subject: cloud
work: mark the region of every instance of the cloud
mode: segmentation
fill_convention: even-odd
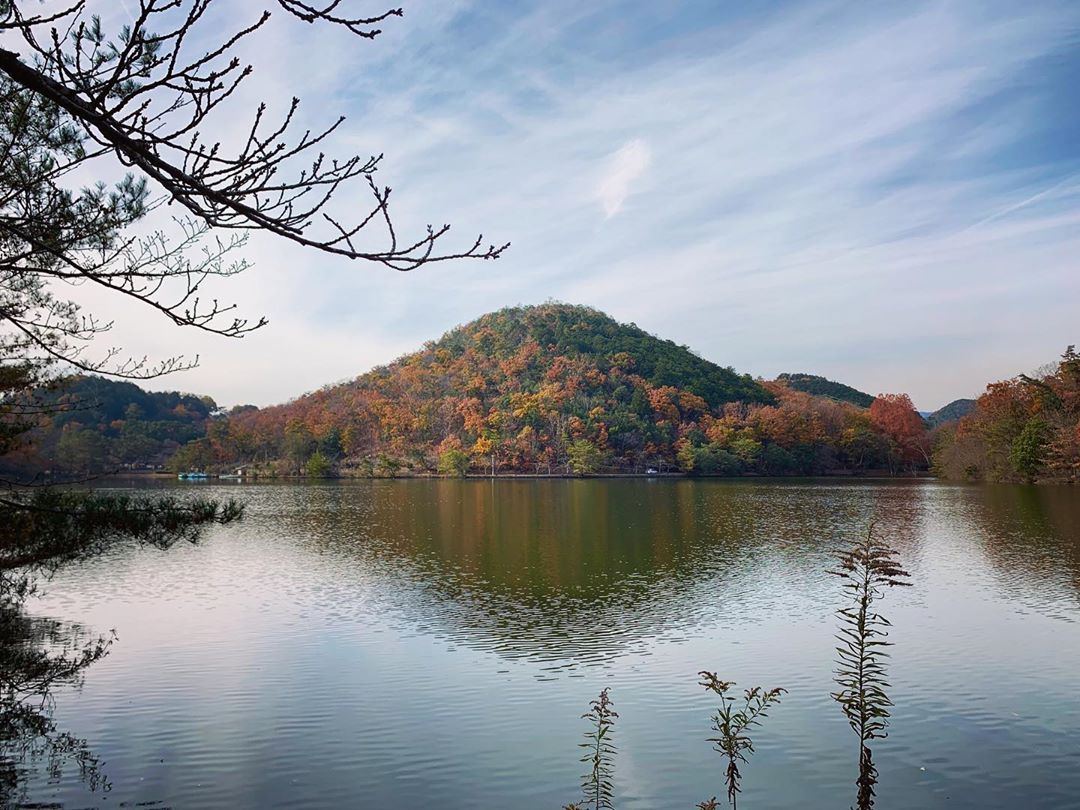
[[[618,213],[631,192],[631,186],[647,169],[651,160],[651,153],[646,142],[641,139],[634,139],[627,142],[609,158],[607,168],[596,187],[596,195],[608,220]]]
[[[244,100],[303,98],[304,127],[344,112],[349,120],[325,145],[329,153],[386,153],[377,180],[394,187],[393,210],[399,234],[416,234],[428,223],[454,223],[447,247],[469,244],[478,232],[514,245],[500,261],[439,264],[403,275],[289,248],[256,234],[248,248],[256,268],[214,288],[212,294],[272,319],[268,329],[237,342],[210,341],[199,370],[161,383],[206,392],[225,402],[284,400],[325,381],[349,377],[493,308],[554,298],[590,304],[692,347],[709,359],[758,375],[799,370],[825,374],[873,392],[905,389],[925,408],[978,392],[985,382],[1037,366],[1077,341],[1074,309],[1080,298],[1080,187],[1080,117],[1067,102],[1080,57],[1070,44],[1080,26],[1080,4],[975,0],[894,4],[787,3],[766,12],[722,11],[732,5],[688,1],[645,8],[628,0],[502,4],[417,0],[372,44],[282,19],[251,55],[256,67]],[[118,321],[117,342],[166,350],[187,340],[147,313]],[[346,210],[360,199],[341,197]]]

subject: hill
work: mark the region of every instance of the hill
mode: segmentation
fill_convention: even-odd
[[[266,473],[388,475],[475,471],[550,473],[681,469],[693,473],[804,473],[889,466],[902,462],[885,424],[876,424],[868,412],[848,403],[793,390],[785,384],[763,383],[708,361],[687,349],[589,308],[551,303],[499,310],[453,330],[415,352],[348,382],[319,390],[284,405],[247,412],[207,423],[208,436],[185,447],[174,460],[174,467],[208,467],[247,463]]]
[[[976,400],[970,399],[958,399],[949,403],[936,411],[929,414],[926,418],[928,424],[932,427],[956,421],[966,416],[974,410],[976,404]]]
[[[91,375],[80,375],[61,381],[49,389],[35,392],[35,400],[46,413],[27,437],[22,450],[0,460],[0,468],[26,475],[48,470],[68,474],[97,473],[127,468],[150,468],[163,465],[182,445],[205,435],[207,422],[218,409],[211,397],[175,392],[149,392],[130,382],[113,380]]]
[[[498,468],[533,471],[566,465],[568,449],[577,441],[588,441],[624,464],[658,455],[677,440],[680,422],[732,402],[771,404],[775,396],[751,378],[703,359],[686,348],[650,335],[633,324],[622,324],[592,308],[551,303],[538,306],[506,308],[454,329],[415,352],[348,382],[308,394],[288,404],[238,416],[228,421],[229,438],[212,436],[200,447],[191,447],[182,459],[194,465],[223,462],[222,453],[232,461],[284,461],[287,469],[297,469],[312,459],[350,460],[361,468],[432,470],[439,455],[449,450],[491,457]],[[211,456],[206,453],[218,438],[220,443]]]
[[[827,397],[838,401],[850,403],[863,408],[867,408],[872,404],[874,397],[842,383],[833,381],[821,376],[804,373],[783,373],[777,379],[792,389],[817,396]]]

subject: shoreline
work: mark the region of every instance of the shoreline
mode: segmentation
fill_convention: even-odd
[[[591,474],[543,473],[522,473],[468,474],[464,476],[421,474],[386,476],[346,475],[312,477],[304,475],[250,475],[239,478],[222,478],[214,473],[204,479],[178,479],[177,474],[157,471],[113,472],[100,477],[104,479],[122,479],[127,478],[182,481],[188,483],[226,482],[251,483],[262,481],[286,481],[405,480],[459,480],[463,481],[502,480],[723,480],[737,481],[742,480],[884,480],[903,481],[926,480],[946,480],[927,472],[899,475],[890,474],[886,471],[874,471],[859,473],[850,471],[802,475],[778,475],[748,474],[732,476],[708,475],[691,476],[681,472],[648,473],[595,473]]]

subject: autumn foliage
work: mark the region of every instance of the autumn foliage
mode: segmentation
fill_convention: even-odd
[[[939,472],[949,477],[1009,481],[1026,481],[1045,479],[1072,481],[1080,477],[1080,356],[1071,345],[1053,367],[1035,375],[1024,375],[988,385],[985,392],[976,402],[974,410],[953,426],[943,431],[935,448],[934,461]]]
[[[914,469],[921,464],[928,465],[930,461],[930,447],[926,423],[920,415],[916,412],[910,399],[907,394],[884,394],[877,397],[870,405],[869,414],[871,424],[891,441],[890,463],[895,467],[897,463]]]
[[[692,475],[813,474],[841,468],[859,470],[917,466],[926,428],[905,397],[892,397],[869,412],[852,404],[793,390],[782,382],[765,383],[704,360],[688,350],[588,308],[554,303],[500,310],[454,330],[416,352],[347,383],[321,389],[285,405],[244,412],[209,423],[206,437],[183,448],[175,464],[201,467],[242,463],[282,474],[302,473],[309,458],[317,451],[345,474],[382,475],[474,472],[576,474],[681,470]]]

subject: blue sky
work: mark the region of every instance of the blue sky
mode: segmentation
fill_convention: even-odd
[[[279,106],[295,92],[311,124],[342,112],[349,117],[330,150],[385,153],[379,182],[393,186],[399,229],[452,222],[448,245],[468,243],[477,233],[514,244],[503,260],[433,266],[406,275],[322,257],[257,237],[248,246],[255,268],[213,290],[272,323],[240,342],[179,333],[147,313],[118,310],[117,342],[152,353],[199,352],[202,366],[154,385],[208,393],[223,403],[270,404],[363,372],[491,309],[552,298],[591,305],[690,347],[708,359],[766,378],[788,370],[820,373],[873,393],[906,390],[924,410],[979,392],[986,383],[1047,363],[1080,338],[1080,49],[1080,2],[737,3],[733,2],[406,2],[404,18],[391,20],[375,43],[278,19],[247,50],[257,69],[242,98]],[[245,19],[244,4],[222,4],[236,20]]]

